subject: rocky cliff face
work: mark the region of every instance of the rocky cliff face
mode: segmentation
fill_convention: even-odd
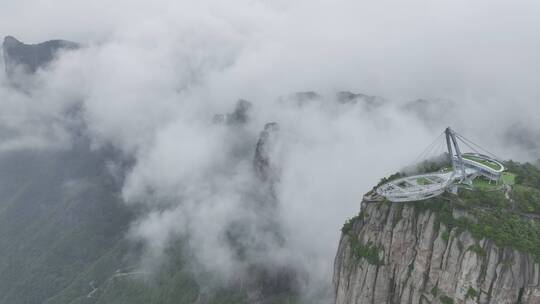
[[[363,202],[360,214],[345,225],[335,261],[334,284],[336,295],[336,304],[399,303],[540,303],[540,267],[532,256],[508,247],[500,248],[490,239],[475,239],[469,231],[455,228],[451,229],[441,222],[438,213],[434,210],[417,208],[413,205],[382,202]],[[451,217],[475,219],[468,212],[454,208]]]
[[[6,73],[11,78],[18,68],[27,73],[33,73],[41,67],[45,66],[51,62],[59,51],[64,50],[73,50],[81,47],[77,43],[64,40],[52,40],[37,44],[25,44],[10,35],[4,38],[3,49]]]

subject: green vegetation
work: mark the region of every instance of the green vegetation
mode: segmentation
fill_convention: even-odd
[[[475,210],[474,214],[476,215],[477,221],[476,223],[463,218],[455,220],[456,225],[464,228],[472,233],[475,238],[488,238],[493,240],[498,246],[502,247],[507,246],[515,248],[521,251],[529,253],[534,256],[536,260],[540,262],[540,225],[536,222],[525,219],[517,215],[511,215],[506,212],[501,210],[487,211],[483,211]]]
[[[374,189],[386,183],[400,178],[405,176],[406,175],[400,172],[397,172],[387,177],[382,178],[379,182],[373,189]]]
[[[450,234],[448,231],[449,230],[446,230],[442,232],[441,237],[441,238],[447,242],[448,242]]]
[[[438,156],[432,159],[421,161],[412,171],[416,174],[420,174],[434,172],[446,169],[451,168],[451,164],[448,158],[447,152]]]
[[[454,300],[451,298],[445,295],[441,295],[439,299],[442,304],[454,304]]]
[[[423,185],[428,185],[434,183],[428,179],[424,177],[421,177],[416,180],[418,184]]]
[[[500,247],[508,246],[530,254],[540,263],[540,223],[529,219],[509,211],[510,203],[501,191],[472,191],[466,190],[461,192],[458,198],[454,198],[449,201],[445,200],[441,197],[413,203],[414,208],[419,212],[426,210],[431,210],[437,213],[439,221],[447,226],[449,230],[456,229],[463,231],[469,231],[476,239],[487,238],[492,240]],[[453,208],[467,209],[470,214],[474,216],[475,220],[468,219],[463,217],[459,218],[454,218],[452,214]],[[481,255],[485,255],[482,249],[475,246],[469,249]]]
[[[379,250],[373,243],[369,242],[365,245],[361,244],[357,237],[354,236],[350,238],[351,242],[350,241],[353,254],[356,260],[365,259],[369,264],[376,265],[384,265],[384,261],[379,257]]]
[[[509,185],[511,186],[515,184],[515,182],[516,174],[509,172],[506,171],[502,173],[501,177],[503,184]]]
[[[359,215],[357,215],[347,220],[343,225],[341,229],[341,232],[344,234],[350,234],[348,233],[352,230],[354,222],[359,218]]]
[[[431,293],[435,298],[439,297],[440,302],[444,304],[452,304],[454,303],[453,299],[441,293],[440,289],[436,286],[435,286],[431,289]]]
[[[478,244],[473,244],[468,247],[468,251],[474,252],[475,253],[480,257],[484,258],[486,255],[486,253],[484,249]]]
[[[501,166],[498,164],[492,161],[491,161],[471,155],[470,155],[465,154],[461,156],[465,159],[466,159],[479,163],[490,168],[494,170],[501,170]]]
[[[461,187],[457,195],[447,194],[421,201],[403,204],[399,206],[412,206],[417,214],[429,210],[437,214],[437,224],[444,224],[447,228],[441,232],[441,236],[445,241],[449,240],[452,230],[455,235],[467,230],[477,240],[484,239],[490,239],[499,247],[509,247],[531,255],[540,264],[540,170],[532,164],[509,161],[504,164],[508,171],[502,173],[502,183],[497,184],[481,178],[476,178],[471,188]],[[355,236],[351,236],[351,245],[354,256],[358,259],[366,259],[371,265],[382,265],[380,250],[373,243],[361,244]],[[453,304],[454,300],[450,297],[442,294],[436,285],[430,292],[444,304]],[[478,242],[465,249],[474,253],[479,257],[485,258],[487,253]],[[468,287],[466,298],[478,298],[479,292],[472,287]],[[454,218],[454,209],[465,210],[469,216]],[[396,173],[390,177],[382,179],[380,184],[404,176],[400,173]],[[352,220],[349,220],[341,230],[347,234],[352,228]],[[503,265],[511,265],[515,261],[509,260],[503,260]],[[396,216],[392,220],[394,225],[401,215]],[[416,181],[420,184],[427,182],[420,178]]]
[[[515,182],[507,198],[503,189],[484,187],[475,187],[471,190],[460,188],[458,196],[450,195],[442,196],[423,201],[413,203],[416,212],[421,212],[428,209],[434,211],[438,214],[438,220],[447,226],[448,232],[443,232],[443,239],[448,240],[450,230],[454,229],[458,231],[470,231],[476,239],[486,238],[492,240],[500,247],[508,246],[532,255],[540,263],[540,222],[537,218],[540,214],[540,170],[529,164],[521,164],[513,162],[508,162],[515,175],[507,175],[510,183],[514,180]],[[465,209],[473,216],[474,220],[466,218],[454,218],[452,212],[454,208]],[[481,256],[485,255],[484,251],[478,244],[467,248]]]
[[[540,189],[540,170],[535,166],[529,163],[521,164],[513,161],[509,161],[504,164],[509,172],[515,173],[515,183],[521,185],[530,187]]]
[[[491,189],[487,187],[470,190],[466,189],[460,189],[459,194],[459,199],[461,199],[461,203],[469,207],[473,207],[478,206],[496,208],[508,208],[510,205],[510,203],[505,196],[504,191],[491,191]]]
[[[512,190],[510,196],[513,201],[513,207],[520,211],[518,212],[540,214],[540,170],[535,166],[529,163],[521,164],[513,161],[509,161],[504,164],[511,173],[508,173],[506,178],[509,185],[512,185]]]
[[[482,177],[478,177],[473,180],[473,187],[477,189],[486,190],[495,190],[500,189],[502,185],[497,183],[498,182],[488,180],[488,179]]]
[[[70,303],[77,297],[90,292],[89,281],[74,285],[78,276],[85,273],[94,280],[99,280],[124,265],[121,257],[126,253],[122,242],[123,236],[126,232],[132,215],[131,211],[118,199],[119,195],[98,156],[81,153],[80,151],[51,154],[40,151],[39,153],[18,153],[2,159],[0,165],[0,262],[0,303],[46,303],[47,300],[58,296],[69,288],[72,292],[56,303]],[[72,181],[80,181],[72,187],[66,183]]]
[[[522,212],[527,213],[531,213],[540,214],[540,191],[539,189],[521,185],[515,185],[511,193],[511,197],[516,203],[517,208]]]
[[[141,273],[124,275],[136,271],[140,261],[141,245],[124,240],[137,208],[126,206],[120,199],[120,190],[113,179],[107,174],[108,170],[100,156],[80,151],[50,154],[41,150],[36,153],[18,153],[11,156],[2,155],[0,161],[0,303],[23,304],[189,304],[197,302],[201,288],[187,264],[181,240],[167,249],[165,261],[150,274]],[[247,303],[247,289],[227,286],[222,288],[204,289],[204,303],[215,304],[237,304]],[[265,298],[265,302],[285,304],[299,303],[293,290],[278,292],[271,289],[272,294]],[[98,289],[88,297],[94,288]]]
[[[356,234],[352,230],[354,223],[360,218],[360,214],[356,216],[347,220],[344,224],[341,230],[343,234],[348,235],[350,239],[350,244],[353,256],[356,260],[365,259],[369,264],[376,265],[384,265],[383,260],[379,256],[379,250],[373,243],[369,242],[365,245],[361,244]]]
[[[477,298],[479,294],[477,290],[476,291],[473,287],[469,287],[466,294],[466,299],[470,298],[473,299]]]

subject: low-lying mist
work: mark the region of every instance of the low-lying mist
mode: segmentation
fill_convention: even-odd
[[[408,165],[448,125],[504,158],[531,161],[540,157],[539,145],[540,41],[537,34],[539,5],[529,1],[456,1],[444,4],[425,1],[364,3],[356,1],[238,1],[227,3],[210,0],[197,2],[163,0],[149,4],[143,1],[91,2],[56,1],[53,8],[40,1],[27,0],[4,5],[0,17],[1,35],[14,35],[29,44],[60,37],[86,44],[83,48],[61,54],[54,63],[28,77],[29,89],[21,90],[12,87],[2,72],[0,80],[0,154],[23,149],[69,149],[74,127],[90,138],[94,148],[110,144],[135,161],[125,174],[122,195],[127,205],[143,205],[147,211],[133,223],[127,238],[144,243],[146,250],[140,267],[150,268],[162,258],[169,243],[179,238],[187,239],[187,249],[202,272],[212,272],[222,280],[233,280],[250,274],[250,266],[290,267],[302,273],[301,289],[309,296],[322,286],[329,290],[332,274],[332,263],[343,222],[358,211],[362,195],[382,178]],[[269,140],[260,150],[268,176],[258,172],[256,151],[262,137]],[[251,103],[239,117],[234,113],[238,98]],[[343,95],[342,91],[367,94],[362,96]]]

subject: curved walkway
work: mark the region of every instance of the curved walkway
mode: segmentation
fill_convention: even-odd
[[[393,202],[406,202],[422,200],[437,196],[456,184],[468,179],[473,179],[478,176],[484,176],[492,180],[498,180],[501,174],[504,170],[504,166],[496,160],[480,154],[467,153],[463,155],[464,173],[459,169],[447,172],[437,172],[405,177],[385,183],[376,189],[376,193]]]

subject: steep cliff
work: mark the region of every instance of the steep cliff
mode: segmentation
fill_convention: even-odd
[[[483,190],[462,190],[458,196],[448,195],[422,202],[404,203],[377,202],[364,200],[359,215],[349,220],[344,226],[335,262],[334,283],[337,304],[402,303],[540,303],[539,226],[536,205],[540,202],[537,189],[520,183],[511,188]]]
[[[59,51],[64,50],[73,50],[78,48],[81,46],[74,42],[63,40],[52,40],[37,44],[25,44],[10,35],[4,38],[3,49],[6,72],[9,78],[14,74],[16,69],[19,68],[28,73],[34,73],[37,69],[47,65],[52,61]]]

